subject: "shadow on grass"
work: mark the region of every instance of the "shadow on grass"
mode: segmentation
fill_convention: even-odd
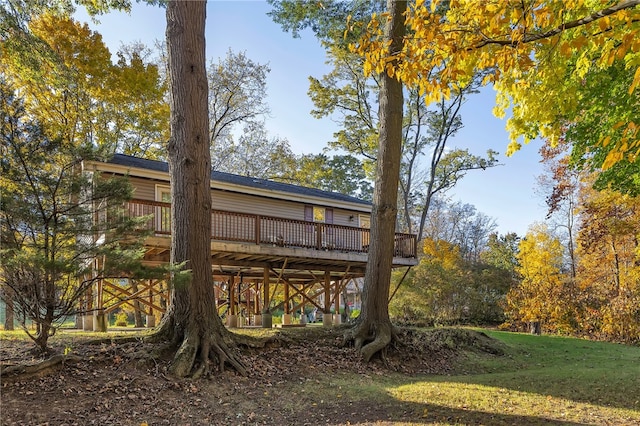
[[[305,411],[307,424],[349,424],[353,425],[362,424],[433,424],[490,425],[580,425],[585,423],[544,418],[540,416],[514,414],[482,411],[464,408],[455,408],[429,403],[421,403],[401,401],[384,392],[379,392],[366,399],[355,401],[343,401],[340,406],[336,402],[314,405]],[[299,412],[298,416],[304,413]]]
[[[509,389],[516,391],[561,398],[572,401],[604,406],[635,410],[640,410],[640,399],[636,391],[640,388],[640,347],[553,336],[536,336],[524,334],[501,332],[487,332],[493,337],[505,342],[509,348],[505,359],[496,359],[501,365],[494,371],[484,374],[477,374],[430,378],[429,381],[467,383]]]

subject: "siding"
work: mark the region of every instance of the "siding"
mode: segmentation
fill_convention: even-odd
[[[156,182],[152,180],[148,179],[138,178],[134,177],[130,177],[130,181],[134,188],[134,192],[133,197],[137,199],[147,200],[151,201],[155,201],[155,192]],[[166,184],[168,187],[168,182]]]
[[[305,220],[304,211],[305,203],[298,203],[293,201],[272,199],[258,196],[227,191],[212,190],[212,209],[255,215],[271,216],[295,220]],[[145,200],[156,200],[156,185],[168,186],[168,182],[159,182],[154,180],[135,177],[129,177],[134,189],[134,198]],[[333,224],[347,226],[358,226],[358,217],[363,213],[342,209],[333,208]],[[350,215],[354,217],[353,221],[349,220]],[[330,208],[332,206],[323,206]]]

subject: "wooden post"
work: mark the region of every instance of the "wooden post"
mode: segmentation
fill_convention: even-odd
[[[254,312],[253,310],[254,315],[259,315],[261,314],[260,301],[260,284],[258,280],[255,280],[254,284],[255,286],[255,290],[253,294],[254,296]]]
[[[262,323],[262,328],[272,328],[272,317],[269,309],[270,301],[269,289],[270,275],[268,267],[263,267],[263,292]]]
[[[83,331],[93,331],[93,314],[92,310],[93,306],[93,286],[87,286],[85,297],[85,311],[83,317]]]
[[[152,280],[149,280],[149,313],[146,318],[146,327],[151,328],[155,327],[155,317],[153,307],[153,291],[152,287],[153,285]]]
[[[229,289],[229,293],[228,324],[226,324],[230,327],[237,327],[238,325],[236,308],[237,304],[236,299],[235,276],[230,276],[228,283]]]
[[[103,279],[96,280],[96,308],[94,322],[93,327],[93,331],[102,332],[107,332],[107,323],[103,303]]]
[[[291,324],[291,319],[292,317],[290,309],[290,290],[288,281],[285,280],[283,284],[284,284],[284,312],[282,320],[282,325],[287,325]]]
[[[334,307],[335,305],[335,314],[333,320],[333,324],[337,325],[341,324],[340,305],[340,293],[339,288],[341,285],[341,280],[339,280],[335,282],[335,302]]]
[[[330,312],[330,307],[331,299],[330,295],[331,285],[331,277],[329,271],[325,271],[324,280],[324,301],[323,322],[323,326],[327,327],[331,327],[333,324],[333,318]]]

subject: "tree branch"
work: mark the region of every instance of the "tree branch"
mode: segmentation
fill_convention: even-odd
[[[589,24],[597,20],[613,14],[619,11],[632,8],[640,5],[640,0],[622,0],[617,5],[595,12],[590,15],[561,25],[544,33],[534,34],[527,34],[520,40],[504,40],[488,39],[468,49],[469,50],[477,50],[487,45],[494,44],[505,46],[510,46],[515,47],[519,45],[529,43],[535,41],[552,37],[566,30]]]

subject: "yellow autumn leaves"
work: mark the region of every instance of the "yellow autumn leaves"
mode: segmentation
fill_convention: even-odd
[[[511,139],[510,151],[518,149],[521,143],[542,136],[553,142],[562,137],[568,123],[580,119],[581,110],[574,96],[588,74],[604,70],[618,63],[634,75],[628,90],[629,95],[638,96],[636,89],[640,81],[640,1],[574,0],[559,1],[535,0],[525,2],[512,0],[451,0],[447,6],[443,1],[418,0],[406,13],[407,35],[402,52],[389,52],[381,36],[381,17],[375,17],[369,25],[368,32],[353,49],[365,58],[365,72],[388,73],[401,79],[406,85],[420,88],[429,103],[448,96],[454,85],[466,83],[475,73],[484,72],[484,84],[493,83],[500,96],[496,113],[501,114],[510,109],[512,115],[508,123]],[[626,116],[624,122],[601,131],[597,143],[616,141],[602,167],[607,168],[621,158],[636,159],[640,152],[638,129],[640,121],[637,116]]]

